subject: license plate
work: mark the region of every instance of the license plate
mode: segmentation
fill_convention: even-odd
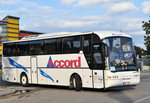
[[[129,85],[131,83],[129,82],[123,82],[123,85]]]

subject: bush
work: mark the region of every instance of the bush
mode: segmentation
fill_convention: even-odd
[[[0,70],[0,75],[2,75],[2,70]]]

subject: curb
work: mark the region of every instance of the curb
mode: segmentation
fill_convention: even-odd
[[[1,97],[13,94],[17,92],[16,90],[0,90],[0,97]]]

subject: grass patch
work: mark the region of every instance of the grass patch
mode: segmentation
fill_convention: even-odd
[[[0,75],[2,75],[2,70],[0,70]]]

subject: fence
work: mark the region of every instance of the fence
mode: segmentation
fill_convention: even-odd
[[[2,58],[0,54],[0,71],[2,68]]]
[[[141,70],[142,71],[150,71],[150,56],[144,56],[146,57],[142,57],[139,61],[138,59],[138,66]]]

